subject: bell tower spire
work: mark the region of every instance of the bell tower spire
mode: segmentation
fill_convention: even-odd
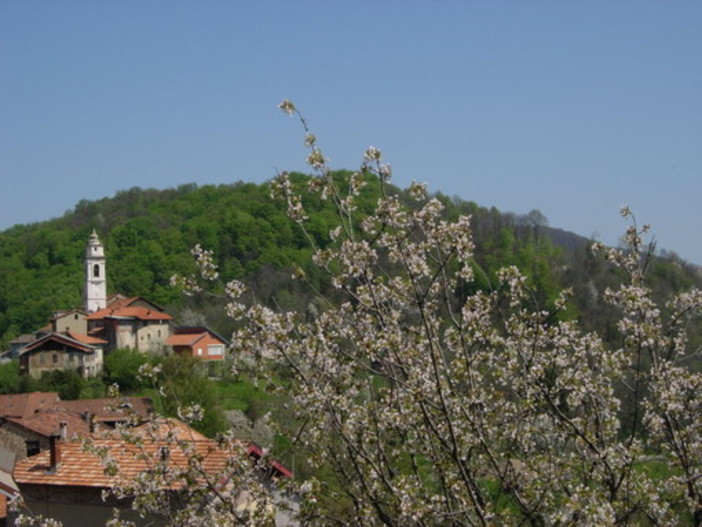
[[[88,314],[97,311],[106,307],[106,283],[105,264],[106,260],[103,247],[94,229],[86,246],[85,265],[84,309]]]

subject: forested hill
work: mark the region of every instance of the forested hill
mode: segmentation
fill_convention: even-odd
[[[81,201],[61,218],[39,223],[14,227],[0,233],[0,350],[22,333],[30,332],[47,323],[53,310],[81,307],[84,250],[90,234],[94,228],[104,244],[107,256],[108,292],[145,297],[170,309],[180,322],[190,323],[194,314],[205,315],[208,323],[224,332],[228,329],[219,306],[203,300],[187,300],[169,284],[172,274],[192,272],[190,250],[196,243],[215,252],[223,279],[238,278],[250,283],[258,300],[286,308],[305,310],[312,301],[309,291],[290,279],[290,266],[301,265],[319,288],[325,288],[324,278],[310,266],[311,248],[297,226],[286,217],[284,204],[270,198],[268,184],[238,183],[229,185],[186,185],[164,190],[134,188],[97,201]],[[616,274],[598,258],[593,257],[584,238],[549,227],[544,217],[536,211],[522,216],[486,209],[468,201],[437,195],[445,204],[448,218],[462,213],[472,214],[478,263],[485,271],[476,287],[486,287],[497,267],[515,263],[528,273],[538,299],[546,305],[561,286],[572,285],[581,293],[573,312],[585,321],[601,327],[607,324],[607,312],[602,307],[599,291],[617,279]],[[700,281],[696,268],[674,258],[657,259],[651,275],[660,294],[666,294]],[[319,245],[328,243],[328,233],[334,225],[329,204],[315,203],[308,205],[310,231]],[[368,185],[365,196],[366,211],[378,198],[378,186]]]

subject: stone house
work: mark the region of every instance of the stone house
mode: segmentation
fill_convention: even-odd
[[[14,470],[14,479],[26,505],[35,513],[61,521],[64,526],[104,525],[111,516],[114,507],[124,511],[122,517],[141,525],[164,525],[158,518],[142,518],[131,512],[129,499],[118,500],[113,497],[103,498],[103,493],[123,480],[131,481],[160,461],[165,462],[174,467],[185,467],[187,463],[186,455],[178,444],[164,440],[143,438],[137,446],[118,439],[94,439],[93,444],[98,449],[105,449],[120,468],[119,476],[106,473],[102,460],[94,453],[85,450],[79,441],[63,442],[56,436],[47,451],[17,463]],[[203,476],[214,479],[226,469],[230,453],[220,448],[216,442],[211,440],[191,441],[191,446],[202,458]],[[175,481],[166,490],[176,493],[182,488],[182,484]]]
[[[81,377],[86,378],[101,374],[103,366],[103,346],[108,343],[103,340],[85,335],[69,332],[64,333],[51,333],[29,344],[22,349],[19,356],[20,372],[38,378],[45,371],[72,369],[78,372]]]
[[[210,329],[205,327],[182,327],[175,329],[173,334],[166,340],[166,344],[171,347],[175,354],[180,354],[184,353],[200,359],[204,361],[223,361],[225,358],[225,350],[228,345],[228,341]]]
[[[51,323],[53,332],[68,332],[80,334],[88,334],[86,315],[86,313],[80,310],[74,309],[75,310],[61,311],[54,312]]]
[[[161,307],[141,297],[116,297],[104,308],[90,314],[86,317],[89,335],[99,337],[107,341],[107,352],[117,348],[130,348],[145,352],[163,352],[166,346],[165,342],[171,334],[170,323],[172,317]]]

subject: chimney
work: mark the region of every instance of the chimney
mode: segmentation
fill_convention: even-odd
[[[95,419],[93,415],[88,411],[87,411],[83,414],[83,418],[89,428],[89,433],[91,434],[95,433]]]
[[[59,468],[61,464],[61,444],[59,435],[50,435],[49,438],[50,462],[49,472],[55,473]]]
[[[64,420],[59,423],[59,434],[61,442],[65,442],[67,438],[67,424]]]
[[[168,463],[170,451],[168,446],[163,446],[159,447],[159,452],[160,462],[166,464]]]

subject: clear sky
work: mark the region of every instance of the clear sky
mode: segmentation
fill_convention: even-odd
[[[2,0],[0,10],[0,228],[58,217],[82,199],[95,200],[135,186],[167,189],[183,183],[261,182],[271,178],[277,169],[305,170],[302,135],[296,123],[276,109],[279,101],[289,97],[304,112],[334,168],[356,168],[367,145],[379,146],[393,167],[394,183],[404,187],[413,180],[427,182],[429,189],[520,214],[538,208],[553,225],[615,245],[625,226],[617,211],[627,203],[641,222],[651,223],[659,246],[702,265],[702,2],[670,1],[362,1],[140,1]]]

